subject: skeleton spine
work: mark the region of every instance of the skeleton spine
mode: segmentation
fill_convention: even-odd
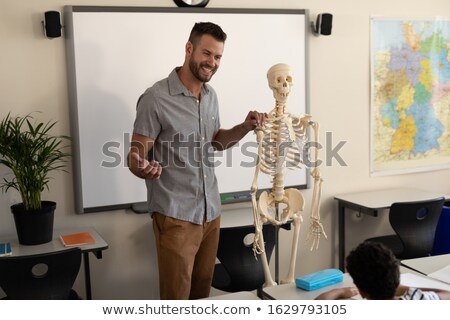
[[[276,122],[277,126],[276,144],[276,148],[278,163],[277,161],[275,175],[273,179],[274,183],[274,197],[276,201],[282,201],[284,194],[284,185],[285,163],[283,159],[282,155],[279,154],[281,149],[281,147],[284,141],[283,134],[282,136],[283,124],[279,118]],[[284,112],[285,106],[283,105],[277,105],[277,116],[281,116]]]

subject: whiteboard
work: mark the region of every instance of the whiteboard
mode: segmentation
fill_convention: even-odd
[[[126,155],[129,148],[138,97],[155,82],[168,76],[175,66],[181,66],[184,60],[184,49],[191,29],[195,22],[210,21],[220,25],[228,35],[220,68],[210,82],[217,93],[220,107],[221,127],[227,129],[243,121],[250,109],[268,113],[274,106],[274,99],[267,83],[266,72],[275,63],[288,63],[293,70],[294,84],[287,106],[292,114],[303,114],[308,112],[308,50],[306,32],[309,24],[307,10],[177,8],[65,6],[65,26],[74,168],[75,198],[77,212],[82,213],[120,208],[146,201],[146,189],[144,181],[132,175],[126,165]],[[250,132],[237,146],[216,154],[216,174],[222,199],[230,199],[229,195],[248,193],[254,176],[257,150],[256,136]],[[285,182],[286,186],[307,187],[306,169],[288,171]],[[269,176],[260,173],[257,187],[262,190],[270,187]]]

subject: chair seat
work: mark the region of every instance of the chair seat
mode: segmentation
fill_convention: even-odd
[[[397,258],[398,259],[402,259],[403,245],[400,239],[397,235],[387,235],[385,236],[374,237],[372,238],[366,239],[366,241],[378,242],[383,244],[389,248],[394,254]]]

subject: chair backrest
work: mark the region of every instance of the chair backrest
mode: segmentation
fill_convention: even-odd
[[[445,202],[436,228],[435,238],[433,248],[431,255],[436,255],[449,254],[450,252],[450,203]]]
[[[444,198],[440,198],[423,201],[394,203],[390,209],[389,220],[392,227],[402,242],[403,246],[403,251],[399,257],[402,259],[408,259],[427,256],[431,253],[434,241],[436,228],[443,206]]]
[[[265,280],[261,259],[258,255],[255,259],[252,247],[253,236],[255,230],[254,226],[238,226],[240,227],[224,228],[220,228],[220,236],[217,256],[230,278],[230,282],[226,291],[230,292],[245,291],[249,291],[261,288]],[[263,233],[265,245],[265,250],[268,261],[269,261],[275,245],[275,226],[268,224],[263,226]]]
[[[78,274],[81,262],[81,248],[71,248],[66,250],[34,255],[22,256],[12,256],[0,258],[0,286],[6,294],[8,299],[14,299],[18,300],[25,299],[68,299],[71,293],[71,289]]]

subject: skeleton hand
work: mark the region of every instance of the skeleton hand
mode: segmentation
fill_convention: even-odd
[[[314,180],[320,180],[318,179],[322,180],[321,178],[321,174],[320,169],[316,166],[311,172],[310,174],[313,179],[314,177]]]
[[[318,249],[321,235],[323,235],[327,240],[327,236],[325,232],[322,224],[319,220],[319,219],[311,217],[311,220],[308,235],[306,240],[307,242],[312,241],[310,250],[312,251],[314,249]]]
[[[260,246],[260,235],[262,232],[262,230],[260,228],[258,233],[258,229],[255,225],[255,235],[252,248],[253,253],[256,260],[258,260],[258,255],[260,255],[265,252],[265,248]]]

